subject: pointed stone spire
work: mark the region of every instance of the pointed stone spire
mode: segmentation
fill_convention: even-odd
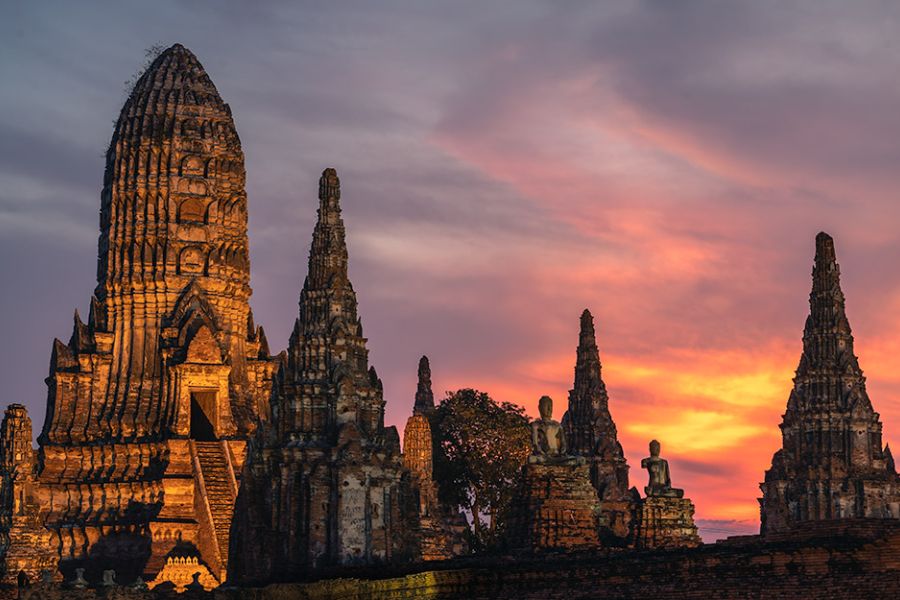
[[[319,181],[319,199],[318,220],[314,231],[309,260],[309,273],[307,286],[314,288],[339,285],[347,283],[348,255],[345,238],[345,228],[341,215],[340,196],[340,181],[334,168],[326,168]]]
[[[601,367],[592,314],[586,308],[580,316],[579,344],[577,348],[574,385],[569,394],[568,410],[563,417],[562,424],[566,434],[570,453],[590,458],[592,463],[592,481],[603,499],[625,499],[628,493],[628,467],[620,444],[617,439],[617,430],[609,410],[609,400],[606,388],[601,376]]]
[[[335,386],[342,380],[347,389],[354,389],[367,401],[351,406],[341,406],[336,410],[355,415],[360,429],[371,434],[377,433],[383,418],[383,402],[380,385],[370,379],[366,339],[357,333],[361,330],[356,296],[348,277],[348,255],[340,203],[340,181],[334,168],[326,168],[320,177],[318,194],[319,206],[308,261],[308,271],[299,299],[299,316],[289,342],[288,377],[322,386]],[[295,416],[307,426],[303,412],[307,403],[314,403],[317,411],[329,408],[301,394],[288,412],[302,411]],[[317,423],[315,435],[329,436],[337,425],[332,418],[325,416]],[[285,428],[281,434],[289,436],[297,424],[288,419],[279,424]],[[350,401],[350,397],[336,394],[334,400]]]
[[[580,316],[579,343],[577,349],[574,384],[570,397],[569,419],[571,432],[570,449],[581,455],[591,455],[597,442],[597,432],[592,428],[595,413],[608,413],[608,394],[601,376],[601,367],[592,314],[586,308]]]
[[[260,359],[268,359],[270,356],[270,350],[266,335],[263,326],[259,325],[256,331],[256,336],[259,343],[259,351],[258,355]]]
[[[418,380],[417,389],[413,411],[414,414],[429,414],[435,410],[434,395],[432,389],[430,364],[428,357],[423,355],[420,359],[418,366]]]
[[[845,300],[840,285],[840,270],[837,264],[833,239],[827,233],[821,232],[816,236],[816,254],[812,277],[813,281],[810,296],[810,313],[805,325],[803,342],[804,348],[796,376],[803,378],[810,373],[821,373],[823,369],[832,372],[836,376],[853,379],[853,386],[864,386],[863,375],[853,350],[853,339],[850,325],[845,312]],[[823,394],[831,397],[821,398],[835,406],[836,397],[824,389]],[[807,398],[802,394],[798,394],[799,408],[804,408],[802,402]]]
[[[816,237],[815,263],[812,273],[812,289],[809,297],[810,313],[804,326],[803,349],[781,426],[784,447],[776,452],[762,484],[761,515],[763,533],[788,530],[801,521],[853,517],[884,516],[900,517],[894,507],[900,499],[900,483],[895,472],[889,466],[893,459],[881,445],[882,425],[867,394],[864,377],[854,352],[854,342],[845,310],[845,298],[840,286],[840,273],[833,239],[822,231]]]
[[[102,304],[97,299],[96,295],[92,295],[90,303],[88,325],[91,331],[94,332],[105,329],[105,321]]]
[[[73,326],[73,331],[68,344],[70,349],[77,353],[85,352],[90,350],[92,346],[90,328],[84,324],[77,309],[74,311]]]
[[[597,415],[608,414],[608,394],[601,376],[601,367],[592,314],[586,308],[580,316],[579,343],[576,352],[576,358],[574,386],[569,395],[569,406],[563,420],[570,452],[578,455],[589,456],[594,454],[599,436],[609,432],[595,431],[594,424]],[[611,433],[615,436],[615,425]]]
[[[865,379],[854,352],[854,342],[845,309],[845,299],[840,284],[840,268],[836,261],[834,240],[827,234],[821,231],[816,237],[815,263],[812,274],[812,289],[809,297],[810,313],[805,324],[803,340],[803,351],[796,373],[792,406],[785,418],[794,417],[808,410],[840,410],[848,406],[847,402],[871,412],[871,404],[865,389]],[[814,384],[828,380],[828,385],[820,386]]]

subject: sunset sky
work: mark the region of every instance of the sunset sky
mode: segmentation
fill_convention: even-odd
[[[351,269],[372,361],[384,381],[388,423],[402,427],[412,408],[418,357],[430,356],[436,393],[472,386],[537,413],[537,398],[549,393],[561,418],[572,382],[580,312],[588,307],[594,315],[610,405],[631,469],[631,483],[642,489],[647,477],[638,467],[651,437],[661,440],[674,480],[694,502],[705,539],[758,530],[758,484],[780,442],[779,425],[800,353],[816,233],[823,229],[835,237],[849,317],[871,398],[883,421],[886,441],[900,448],[900,5],[885,2],[512,2],[265,3],[267,8],[236,2],[3,3],[0,13],[0,310],[0,403],[26,403],[39,430],[43,419],[51,341],[70,338],[73,309],[85,314],[96,279],[98,220],[105,150],[132,77],[145,65],[145,48],[181,42],[197,55],[233,112],[246,156],[254,313],[275,352],[284,348],[293,324],[315,217],[317,180],[324,167],[335,166],[341,178]]]

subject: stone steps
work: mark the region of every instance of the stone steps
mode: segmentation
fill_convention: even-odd
[[[231,523],[235,498],[232,487],[231,480],[230,465],[225,456],[225,449],[221,442],[194,442],[201,468],[207,495],[207,499],[213,519],[213,527],[222,559],[227,562]]]

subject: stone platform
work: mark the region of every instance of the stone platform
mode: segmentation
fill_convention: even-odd
[[[522,482],[511,507],[510,544],[512,548],[532,551],[597,549],[600,545],[598,529],[599,501],[595,490],[590,482],[588,466],[582,459],[572,459],[550,463],[530,462],[523,467]]]
[[[700,546],[702,543],[693,519],[695,507],[689,499],[665,497],[648,497],[642,501],[639,516],[636,544],[639,549],[682,548]]]

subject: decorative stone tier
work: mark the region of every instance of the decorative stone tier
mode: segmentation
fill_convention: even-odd
[[[590,481],[588,465],[581,459],[573,459],[556,463],[530,462],[523,467],[522,482],[511,507],[510,544],[513,548],[534,551],[557,550],[579,550],[599,548],[598,524],[599,504],[597,494]]]
[[[219,583],[206,566],[198,560],[196,556],[187,557],[171,556],[166,561],[165,565],[155,580],[148,582],[148,588],[153,589],[170,584],[178,594],[184,592],[194,581],[196,574],[198,583],[207,591],[217,588]]]
[[[638,548],[649,549],[695,547],[702,544],[697,528],[694,523],[693,517],[695,508],[692,502],[684,498],[650,497],[643,500],[641,506],[636,543]]]

